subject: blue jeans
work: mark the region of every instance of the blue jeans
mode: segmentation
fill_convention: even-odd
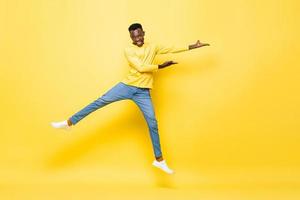
[[[146,121],[150,132],[151,140],[155,157],[157,158],[162,156],[158,131],[158,127],[152,102],[150,94],[150,88],[142,88],[129,85],[122,82],[119,82],[102,96],[94,101],[72,116],[70,120],[74,126],[77,123],[86,116],[92,112],[104,106],[117,101],[121,100],[130,99],[134,101],[141,110]]]

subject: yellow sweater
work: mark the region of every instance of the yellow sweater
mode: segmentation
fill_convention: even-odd
[[[131,43],[125,50],[125,56],[128,61],[130,69],[128,75],[120,82],[138,87],[145,88],[153,88],[153,77],[154,73],[158,71],[158,65],[153,63],[154,58],[158,54],[177,53],[189,50],[188,46],[183,48],[176,48],[172,46],[168,47],[166,46],[162,46],[154,44],[144,43],[142,47],[139,47]]]

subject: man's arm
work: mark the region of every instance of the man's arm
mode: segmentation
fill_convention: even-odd
[[[188,47],[182,47],[180,48],[172,46],[163,46],[159,45],[155,48],[157,48],[156,51],[157,54],[161,54],[174,53],[178,53],[186,51],[193,49],[198,48],[205,46],[209,46],[210,45],[206,43],[202,43],[198,40],[195,44],[188,45]]]
[[[157,46],[156,53],[159,54],[173,53],[177,53],[190,50],[192,49],[199,48],[205,46],[209,46],[209,44],[207,43],[201,43],[198,39],[197,42],[194,44],[189,45],[188,48],[183,48],[167,47]],[[177,62],[171,61],[167,61],[160,65],[158,65],[159,69],[164,68],[170,66],[174,64],[178,64]]]
[[[182,47],[180,48],[172,46],[167,46],[157,45],[156,50],[156,54],[162,54],[173,53],[177,53],[185,51],[187,51],[190,49],[187,47]]]
[[[202,47],[204,46],[208,46],[211,44],[205,43],[201,43],[198,39],[197,42],[194,44],[189,45],[189,50]]]
[[[138,71],[143,73],[144,72],[155,72],[157,71],[159,67],[158,65],[148,64],[144,64],[134,53],[134,52],[129,49],[125,49],[125,56],[130,66],[134,68]]]

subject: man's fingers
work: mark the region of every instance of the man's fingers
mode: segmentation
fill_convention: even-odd
[[[179,64],[176,62],[172,61],[167,61],[166,64],[167,65]]]
[[[207,43],[203,43],[199,46],[209,46],[211,45]]]

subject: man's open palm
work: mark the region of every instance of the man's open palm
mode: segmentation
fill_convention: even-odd
[[[190,50],[191,49],[199,48],[205,46],[209,46],[209,44],[207,43],[203,43],[199,41],[201,40],[197,40],[197,42],[196,43],[189,46]]]
[[[171,61],[167,61],[162,64],[158,66],[160,67],[158,68],[164,68],[174,64],[179,64],[177,62]]]

